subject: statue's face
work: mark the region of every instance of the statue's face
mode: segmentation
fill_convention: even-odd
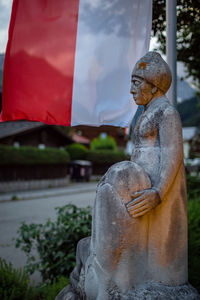
[[[152,91],[153,85],[147,82],[147,81],[140,77],[132,75],[131,85],[131,89],[130,92],[133,96],[134,100],[135,101],[137,105],[146,105],[152,100],[153,96]]]

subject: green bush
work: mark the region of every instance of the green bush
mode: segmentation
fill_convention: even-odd
[[[55,298],[58,294],[69,282],[68,278],[61,276],[56,280],[54,279],[52,283],[53,284],[47,284],[39,288],[38,289],[37,293],[40,296],[38,297],[33,299],[32,297],[30,300],[42,300],[40,299],[49,300],[54,300]]]
[[[200,177],[196,176],[187,175],[187,187],[188,199],[192,199],[198,197],[200,194]]]
[[[33,286],[29,285],[30,280],[28,274],[20,269],[14,269],[11,263],[6,263],[6,261],[0,258],[0,299],[3,300],[54,300],[56,296],[69,282],[68,278],[61,276],[53,280],[52,284],[48,283],[44,283],[37,286]]]
[[[68,278],[62,276],[56,279],[56,280],[54,279],[52,283],[45,283],[41,284],[38,286],[31,286],[28,294],[26,300],[54,300],[55,298],[58,294],[69,282]]]
[[[31,274],[36,270],[40,271],[44,281],[52,281],[62,275],[67,276],[69,275],[75,265],[75,254],[76,246],[79,240],[91,234],[91,208],[78,208],[71,204],[69,204],[63,207],[56,208],[58,217],[55,223],[49,220],[43,225],[41,224],[32,224],[28,225],[23,222],[18,231],[18,237],[16,241],[16,247],[20,247],[27,255],[27,271]],[[36,248],[40,258],[38,260],[31,251]]]
[[[24,300],[28,296],[29,290],[29,278],[27,274],[20,269],[17,270],[13,268],[11,263],[6,263],[6,261],[0,258],[0,299],[5,300]]]
[[[10,146],[0,146],[0,164],[4,165],[13,164],[29,165],[34,164],[66,164],[68,163],[70,159],[68,153],[64,150],[53,148],[37,149],[39,148],[28,146],[23,146],[18,148]]]
[[[125,160],[129,160],[130,158],[129,156],[122,151],[103,150],[102,150],[92,150],[88,152],[87,159],[88,160],[95,164],[102,164],[106,163],[108,164],[112,164]]]
[[[66,149],[70,156],[70,159],[73,160],[80,160],[78,159],[82,160],[86,159],[87,153],[88,153],[88,149],[83,145],[81,144],[75,143],[70,145],[66,147]]]
[[[199,199],[196,199],[188,201],[188,246],[189,262],[188,260],[189,266],[189,282],[200,291],[200,282],[199,278],[200,268],[200,203]]]
[[[101,134],[98,138],[94,138],[91,143],[90,146],[91,150],[111,150],[115,151],[117,150],[117,146],[114,138],[110,136],[102,137]]]

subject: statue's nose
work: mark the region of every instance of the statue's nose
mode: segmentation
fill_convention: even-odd
[[[132,94],[136,94],[136,92],[132,84],[131,86],[130,93]]]

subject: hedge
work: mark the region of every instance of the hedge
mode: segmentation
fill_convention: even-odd
[[[39,148],[28,146],[22,146],[18,148],[11,146],[0,146],[0,165],[23,165],[44,164],[66,164],[70,161],[69,154],[64,150],[53,148],[37,149]]]
[[[122,151],[103,150],[102,150],[93,150],[89,151],[87,156],[87,160],[91,161],[92,163],[96,163],[100,164],[105,163],[113,164],[124,160],[129,160],[130,158],[129,156]]]
[[[66,147],[67,152],[69,153],[71,161],[72,160],[82,160],[86,159],[87,153],[88,153],[88,149],[83,145],[78,143],[73,143],[75,144],[72,144]]]
[[[105,174],[109,167],[118,162],[126,160],[130,160],[130,158],[128,155],[121,151],[103,150],[90,150],[87,156],[87,160],[88,160],[92,162],[93,172],[94,175],[101,175]]]

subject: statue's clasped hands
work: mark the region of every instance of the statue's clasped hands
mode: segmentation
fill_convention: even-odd
[[[132,200],[128,203],[126,205],[127,210],[131,217],[136,218],[144,215],[153,209],[162,202],[159,194],[156,189],[150,188],[152,189],[148,189],[141,191],[133,193],[131,196],[133,200]]]

